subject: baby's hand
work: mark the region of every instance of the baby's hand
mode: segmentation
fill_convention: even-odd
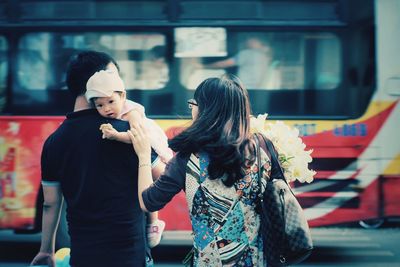
[[[109,124],[103,124],[100,126],[100,130],[101,130],[103,134],[102,137],[104,139],[116,140],[118,133],[119,132],[115,130],[112,125],[108,123]]]

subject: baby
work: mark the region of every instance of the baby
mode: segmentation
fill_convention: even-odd
[[[135,124],[142,123],[147,128],[152,147],[164,163],[168,162],[173,156],[172,151],[168,148],[167,137],[162,129],[152,120],[145,117],[144,106],[126,99],[126,93],[124,84],[118,73],[112,70],[101,70],[90,77],[86,86],[87,91],[85,95],[89,103],[93,104],[101,116],[108,118],[127,120],[131,126]],[[147,227],[147,233],[148,243],[151,248],[159,244],[165,226],[165,222],[158,219],[158,212],[149,213],[149,223]],[[115,140],[127,143],[132,143],[126,132],[119,132],[114,129],[111,124],[101,124],[100,129],[103,133],[103,137],[111,140]]]

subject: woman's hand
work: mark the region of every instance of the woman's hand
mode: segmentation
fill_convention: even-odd
[[[131,129],[127,131],[129,136],[131,140],[135,151],[139,159],[139,163],[144,164],[151,164],[151,148],[150,141],[147,134],[146,129],[141,125],[134,125]]]
[[[127,131],[129,137],[133,145],[135,151],[139,159],[138,170],[138,195],[140,206],[143,211],[147,211],[146,207],[143,200],[142,195],[143,191],[147,189],[152,183],[151,162],[151,150],[150,141],[147,135],[144,127],[140,125],[135,125],[131,129]]]

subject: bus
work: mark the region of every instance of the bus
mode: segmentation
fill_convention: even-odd
[[[400,125],[400,55],[398,47],[400,40],[400,1],[396,0],[229,0],[153,0],[149,1],[131,0],[120,1],[102,0],[77,1],[73,0],[17,0],[0,2],[0,228],[21,231],[40,231],[42,195],[40,184],[40,154],[44,140],[49,136],[73,109],[73,101],[66,90],[65,73],[70,56],[84,50],[104,51],[117,59],[129,98],[145,106],[147,116],[154,119],[171,138],[190,124],[190,112],[187,107],[187,99],[192,98],[196,87],[204,78],[229,73],[238,74],[249,91],[253,115],[269,113],[269,120],[279,120],[298,128],[307,147],[313,150],[311,168],[318,172],[311,184],[293,183],[293,187],[312,227],[359,222],[365,227],[379,227],[385,219],[398,217],[400,213],[400,144],[397,131]],[[166,221],[166,236],[173,240],[189,237],[191,228],[184,196],[181,192],[160,213],[160,218]]]

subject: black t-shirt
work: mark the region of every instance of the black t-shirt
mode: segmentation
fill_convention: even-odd
[[[103,118],[93,108],[68,114],[66,119],[60,126],[45,142],[42,153],[42,180],[43,184],[59,183],[67,204],[67,217],[71,239],[71,264],[77,266],[144,266],[145,256],[144,241],[144,218],[138,201],[137,190],[138,159],[131,145],[120,142],[102,139],[102,134],[99,128],[102,123],[111,123],[117,131],[126,131],[130,128],[127,122],[119,120]],[[152,154],[152,161],[156,162],[156,155]]]

